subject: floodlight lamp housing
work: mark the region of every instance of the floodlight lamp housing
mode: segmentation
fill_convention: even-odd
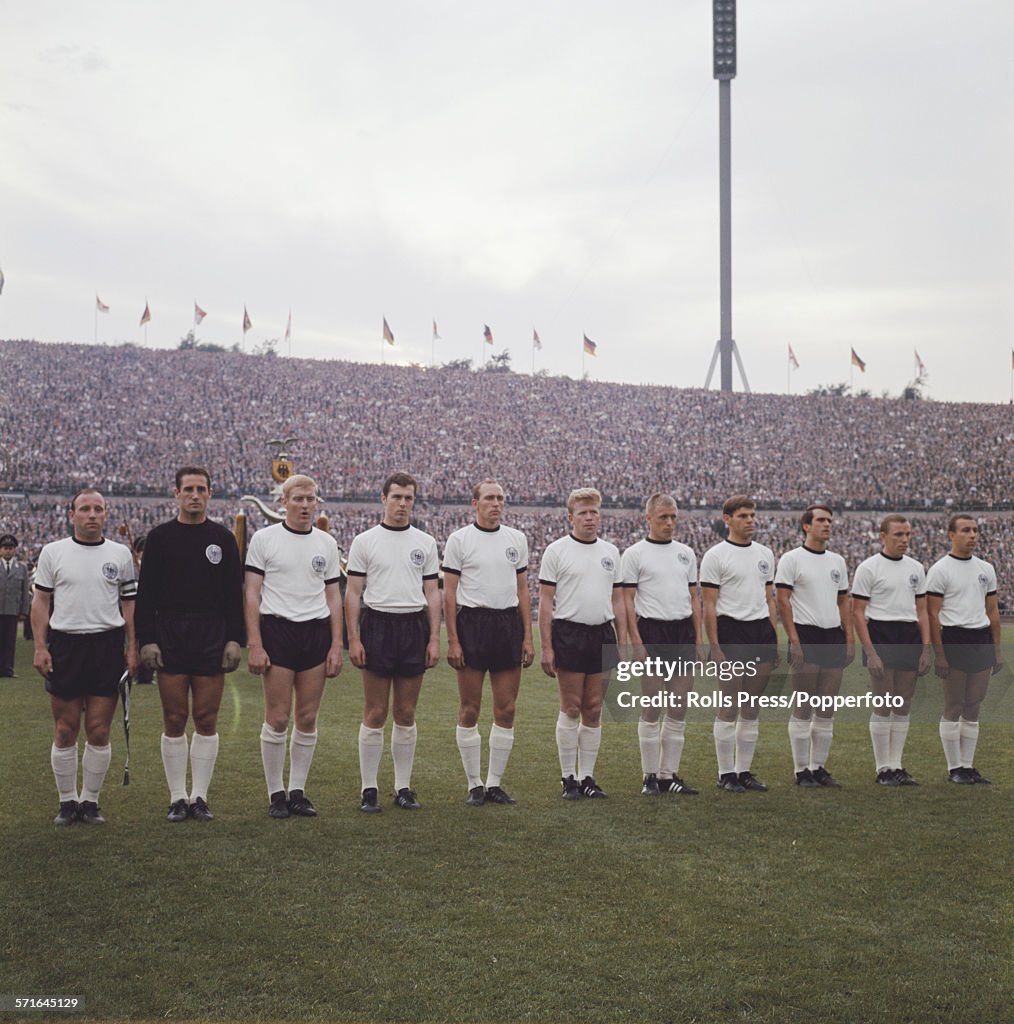
[[[713,77],[718,80],[730,80],[736,77],[736,0],[713,0]]]

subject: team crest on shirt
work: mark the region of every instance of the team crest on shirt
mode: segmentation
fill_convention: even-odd
[[[679,552],[677,555],[677,559],[682,565],[686,566],[690,564],[690,559],[688,555],[684,552]]]
[[[505,556],[511,564],[516,564],[520,558],[520,552],[515,546],[508,546],[505,550]]]
[[[769,563],[763,558],[758,561],[757,566],[760,574],[766,576],[769,574],[770,568]]]
[[[311,568],[316,575],[321,575],[324,573],[326,565],[326,559],[321,555],[315,555],[311,561]]]
[[[410,552],[410,559],[413,565],[417,567],[423,567],[425,560],[425,554],[422,549],[416,548]]]
[[[917,589],[918,583],[918,576],[914,573],[909,575],[908,580],[911,589],[914,591]]]
[[[835,584],[837,585],[841,583],[841,574],[839,569],[834,568],[830,570],[830,577]]]
[[[118,580],[118,569],[115,563],[111,562],[105,562],[102,566],[102,573],[104,578],[108,581],[112,582]]]
[[[615,566],[612,558],[608,556],[603,556],[601,559],[601,564],[604,569],[609,572],[614,571]]]
[[[205,553],[207,559],[212,565],[216,565],[221,562],[223,554],[221,547],[216,544],[211,544],[207,546]]]
[[[988,578],[986,574],[980,573],[977,578],[980,585],[984,590],[988,588]]]

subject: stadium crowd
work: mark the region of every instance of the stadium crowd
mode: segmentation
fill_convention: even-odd
[[[44,542],[67,533],[63,500],[82,486],[97,486],[110,500],[110,534],[123,522],[136,537],[175,513],[169,486],[176,468],[187,462],[209,466],[217,492],[210,511],[231,526],[240,494],[266,495],[271,438],[289,438],[297,469],[318,478],[338,542],[346,551],[354,534],[376,522],[380,483],[393,468],[411,471],[421,483],[416,522],[442,541],[469,518],[468,498],[477,479],[491,474],[503,482],[513,507],[506,521],[529,534],[533,571],[545,546],[566,529],[561,503],[572,486],[597,486],[606,499],[603,535],[623,549],[641,535],[643,498],[657,490],[673,492],[685,510],[677,534],[701,555],[716,539],[717,508],[731,492],[750,493],[760,506],[758,539],[780,553],[800,542],[795,510],[818,498],[840,510],[833,546],[854,566],[877,548],[877,522],[886,511],[913,510],[913,555],[928,565],[946,550],[946,516],[956,509],[977,510],[983,530],[979,554],[998,567],[1002,608],[1011,610],[1014,558],[1014,409],[1008,406],[817,396],[749,395],[443,368],[428,369],[205,352],[0,341],[0,491],[28,496],[0,498],[0,529],[21,537],[20,556],[32,562]],[[263,521],[251,508],[250,526]]]
[[[1006,406],[821,396],[753,395],[443,368],[428,369],[205,352],[0,341],[0,439],[9,464],[3,485],[36,493],[69,494],[85,483],[113,494],[158,494],[182,461],[213,466],[219,496],[262,492],[269,439],[290,437],[298,469],[318,478],[323,494],[332,499],[373,501],[391,467],[409,467],[429,502],[457,502],[469,494],[476,477],[492,472],[503,480],[515,505],[555,504],[574,481],[600,488],[607,504],[637,506],[654,490],[672,490],[684,506],[715,508],[732,491],[752,494],[761,508],[791,508],[818,496],[843,509],[1011,509],[1014,472],[1014,408]]]

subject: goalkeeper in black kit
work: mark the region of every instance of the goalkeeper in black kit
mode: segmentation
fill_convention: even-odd
[[[224,688],[224,674],[238,669],[244,637],[242,574],[237,543],[227,528],[207,518],[207,508],[212,492],[207,469],[189,466],[176,472],[175,496],[180,510],[176,518],[154,528],[146,539],[140,575],[136,613],[137,634],[141,663],[156,671],[163,712],[162,758],[170,794],[169,822],[213,820],[207,797],[218,751],[217,716]],[[189,747],[185,727],[192,712],[195,729]],[[188,757],[192,775],[189,795],[186,786]]]

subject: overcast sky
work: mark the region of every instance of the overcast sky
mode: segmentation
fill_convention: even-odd
[[[583,333],[599,345],[584,367],[597,379],[702,386],[718,333],[718,86],[712,77],[710,0],[479,3],[449,2],[104,2],[10,1],[0,5],[0,265],[7,279],[0,301],[0,337],[91,342],[96,294],[111,308],[97,322],[98,340],[174,348],[192,324],[194,300],[208,312],[197,337],[229,345],[241,341],[244,304],[252,320],[247,347],[283,336],[292,307],[292,355],[380,361],[382,316],[397,337],[387,361],[430,363],[433,319],[440,325],[435,361],[484,357],[483,324],[519,370],[531,372],[533,328],[542,336],[535,368],[579,376]],[[739,73],[732,85],[734,333],[753,391],[786,391],[788,344],[799,360],[792,391],[850,379],[850,347],[868,364],[855,386],[896,394],[914,377],[914,348],[928,368],[927,394],[941,400],[1009,401],[1014,330],[1014,119],[1011,100],[1014,5],[1010,0],[743,0],[739,5]],[[146,333],[138,324],[147,299],[153,316]]]

